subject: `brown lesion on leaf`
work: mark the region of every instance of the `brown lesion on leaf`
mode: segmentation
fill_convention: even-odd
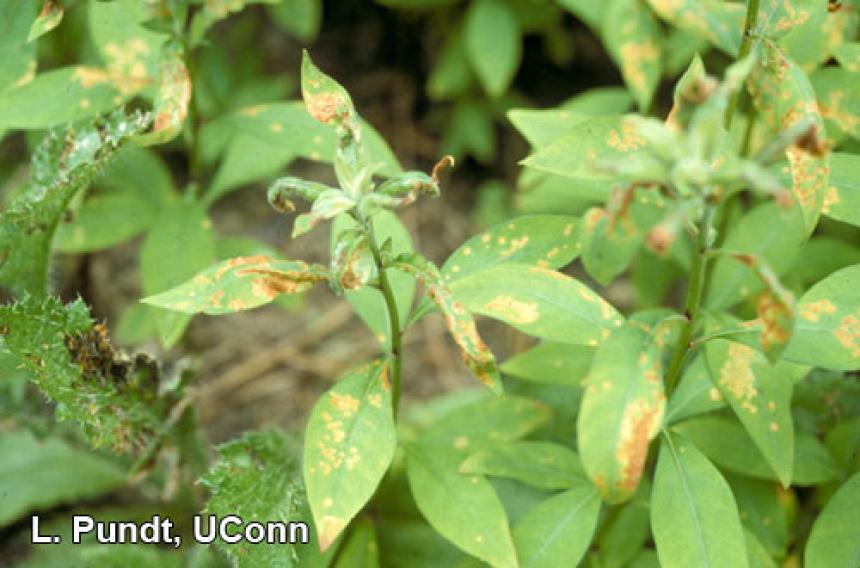
[[[619,479],[614,483],[617,489],[629,494],[635,490],[639,483],[647,456],[649,444],[661,427],[665,408],[665,398],[660,392],[653,401],[637,400],[629,404],[625,407],[621,422],[619,443],[616,452],[616,460],[621,469]]]
[[[745,345],[737,343],[730,343],[728,350],[727,359],[721,368],[718,384],[722,387],[736,400],[740,402],[741,408],[753,414],[758,413],[758,405],[754,402],[759,394],[756,379],[751,367],[756,355],[756,351]]]
[[[330,400],[334,409],[348,417],[357,412],[360,406],[360,401],[350,395],[346,394],[342,395],[334,392],[330,393]]]
[[[485,305],[485,309],[489,311],[505,318],[516,324],[528,324],[536,322],[540,317],[539,306],[534,302],[526,302],[520,301],[509,295],[499,295]]]
[[[823,299],[813,302],[809,302],[801,304],[800,309],[800,313],[801,317],[813,323],[819,322],[821,315],[831,315],[837,312],[837,308],[829,299]]]
[[[791,337],[794,320],[794,311],[793,300],[792,296],[779,297],[769,291],[767,291],[760,296],[757,307],[759,318],[763,326],[760,336],[760,340],[762,347],[766,352],[771,350],[774,346],[786,344]]]
[[[345,99],[342,95],[333,93],[320,93],[307,96],[306,101],[307,110],[314,119],[324,124],[328,124],[349,114]]]
[[[223,276],[237,267],[249,265],[262,265],[262,267],[268,267],[272,261],[271,257],[264,255],[253,255],[255,256],[236,257],[225,262],[215,273],[214,278],[216,281],[220,280]]]
[[[834,335],[841,345],[851,352],[851,358],[860,358],[860,319],[856,316],[850,314],[842,318],[838,328],[834,331]],[[857,313],[860,314],[860,309]]]

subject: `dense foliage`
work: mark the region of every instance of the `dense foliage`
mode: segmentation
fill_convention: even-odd
[[[66,506],[108,518],[147,519],[152,515],[239,514],[247,521],[305,520],[313,527],[309,545],[186,544],[178,550],[149,546],[41,545],[16,552],[24,566],[296,566],[693,567],[794,566],[855,568],[860,557],[860,157],[860,3],[847,1],[591,0],[379,0],[388,17],[426,21],[439,46],[425,89],[447,117],[442,146],[458,157],[494,160],[494,120],[508,120],[529,144],[513,199],[492,217],[505,217],[464,242],[439,266],[416,249],[398,213],[423,198],[445,198],[443,179],[456,160],[443,152],[430,172],[406,171],[343,86],[302,53],[299,84],[302,100],[286,100],[287,88],[252,59],[246,74],[216,41],[232,13],[256,15],[306,43],[318,34],[322,7],[316,0],[215,1],[173,0],[9,0],[0,7],[0,132],[32,149],[28,176],[6,172],[0,223],[0,394],[0,538],[20,550],[30,513]],[[118,350],[82,298],[65,304],[54,287],[51,265],[57,253],[89,254],[139,237],[141,299],[118,323],[126,343],[151,339],[178,350],[193,316],[223,316],[275,303],[295,311],[303,294],[319,284],[350,304],[379,345],[324,393],[310,411],[303,439],[275,428],[243,433],[212,451],[203,439],[195,409],[195,370]],[[571,14],[602,44],[625,86],[585,90],[555,108],[526,108],[516,86],[529,36],[539,36],[550,59],[562,63],[572,57]],[[292,228],[293,240],[330,231],[329,264],[284,257],[277,246],[219,234],[209,210],[229,192],[269,181],[268,202]],[[440,317],[476,388],[404,405],[403,335],[423,318]],[[476,326],[481,316],[534,340],[500,363]],[[333,165],[332,185],[283,172],[299,157]],[[605,299],[619,285],[632,297],[623,307]],[[78,33],[87,38],[73,55],[60,51]],[[67,515],[52,516],[56,534],[68,535]]]

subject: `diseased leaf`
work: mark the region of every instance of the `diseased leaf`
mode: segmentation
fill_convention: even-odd
[[[122,467],[101,456],[75,448],[60,438],[38,439],[29,432],[21,430],[0,433],[0,455],[5,456],[0,465],[0,493],[3,505],[0,509],[0,526],[6,526],[30,512],[103,495],[123,486],[125,482],[125,473]]]
[[[485,269],[502,263],[515,262],[557,269],[566,266],[577,256],[579,248],[574,238],[577,221],[574,217],[555,215],[526,215],[494,226],[464,242],[446,261],[441,270],[447,282],[454,282]]]
[[[58,127],[67,123],[88,119],[109,111],[123,102],[126,97],[118,90],[105,70],[100,68],[84,66],[68,66],[41,73],[30,80],[0,94],[0,128],[21,129],[38,129]],[[62,100],[64,104],[57,104],[57,100]]]
[[[587,551],[596,527],[601,507],[599,496],[592,486],[583,480],[579,484],[565,492],[548,498],[532,509],[516,524],[513,535],[521,568],[534,568],[556,566],[576,566]]]
[[[651,518],[652,530],[661,566],[666,568],[698,566],[731,567],[744,567],[748,565],[743,531],[736,503],[728,485],[719,472],[695,446],[682,436],[675,434],[666,434],[661,440],[661,446],[656,468],[651,499]]]
[[[581,385],[590,367],[595,349],[590,347],[551,342],[543,342],[531,349],[506,360],[501,367],[503,373],[522,379],[543,383],[577,386]]]
[[[349,373],[319,399],[312,412],[307,425],[304,455],[304,477],[309,501],[317,528],[320,550],[326,550],[371,497],[389,466],[394,455],[396,441],[387,362],[379,361]]]
[[[860,368],[860,277],[860,264],[839,270],[813,286],[797,302],[798,315],[793,336],[784,356],[791,360],[837,370],[856,370]]]
[[[400,255],[392,265],[397,269],[413,275],[422,281],[429,296],[443,315],[448,330],[460,349],[464,362],[475,377],[496,394],[501,394],[503,389],[494,355],[478,334],[472,314],[459,302],[446,284],[438,268],[429,261],[415,253]]]
[[[831,161],[830,185],[825,195],[822,209],[822,213],[834,219],[855,225],[860,227],[860,180],[860,155],[844,153],[832,153]]]
[[[309,265],[305,262],[280,260],[263,255],[234,258],[210,267],[199,273],[190,280],[159,294],[142,299],[144,303],[174,311],[189,314],[203,313],[214,315],[225,314],[250,309],[272,302],[281,294],[294,294],[304,292],[317,282],[329,279],[328,271],[320,265]]]
[[[853,72],[860,72],[860,42],[845,42],[833,47],[833,55],[836,60],[845,70]]]
[[[558,342],[594,346],[607,338],[612,330],[623,323],[623,318],[610,304],[582,283],[562,273],[538,266],[511,263],[494,266],[452,283],[451,288],[455,298],[471,311],[503,321],[530,335]]]
[[[136,138],[137,143],[145,146],[165,143],[175,138],[181,131],[187,115],[189,103],[192,95],[192,85],[188,70],[186,67],[184,50],[178,42],[168,42],[161,49],[161,59],[158,91],[154,106],[154,119],[151,132],[141,135]]]
[[[575,452],[567,447],[556,443],[533,441],[520,441],[501,446],[492,447],[480,450],[470,455],[460,466],[459,473],[499,477],[514,479],[531,486],[544,489],[568,489],[581,483],[586,478],[579,459]]]
[[[789,268],[799,253],[805,241],[801,216],[796,208],[783,209],[778,203],[766,203],[755,208],[745,215],[732,226],[722,246],[723,250],[754,256],[758,262],[764,263],[778,276]],[[745,264],[728,256],[721,256],[714,264],[705,303],[713,309],[728,307],[763,290],[765,285],[753,269]]]
[[[826,124],[844,132],[856,138],[860,138],[860,93],[860,69],[853,71],[831,67],[827,67],[818,70],[810,76],[810,80],[818,99],[818,107]]]
[[[672,424],[689,417],[707,413],[725,407],[726,403],[719,389],[714,386],[704,355],[698,355],[686,368],[679,383],[668,402],[665,420],[666,424]]]
[[[38,16],[33,22],[26,41],[31,42],[55,29],[62,21],[64,9],[61,0],[44,0]]]
[[[140,267],[142,291],[146,298],[172,289],[184,283],[209,266],[216,259],[214,238],[211,221],[200,204],[178,202],[162,210],[142,244],[140,255]],[[174,345],[181,337],[191,318],[189,314],[159,309],[155,320],[162,344],[167,347]]]
[[[596,350],[589,373],[585,381],[585,392],[577,421],[577,441],[584,468],[605,501],[614,505],[630,498],[637,489],[644,468],[650,442],[657,434],[662,426],[665,404],[662,380],[662,365],[660,349],[649,334],[637,324],[631,322],[614,331]]]
[[[538,149],[521,163],[529,168],[578,180],[605,180],[614,178],[608,169],[609,165],[625,159],[636,159],[645,154],[646,142],[638,132],[634,122],[628,117],[601,116],[588,119],[578,123],[564,133]]]
[[[15,358],[16,364],[27,371],[36,385],[48,399],[56,404],[56,414],[59,419],[77,422],[87,440],[95,447],[109,445],[115,453],[141,452],[163,433],[171,401],[158,393],[160,378],[158,366],[148,356],[137,356],[131,360],[113,350],[104,324],[93,325],[87,308],[80,300],[64,306],[57,298],[28,296],[19,303],[0,306],[0,333],[6,351]]]
[[[277,430],[245,433],[241,438],[218,446],[219,460],[200,481],[212,494],[204,512],[222,518],[228,515],[238,515],[245,523],[254,522],[266,523],[275,520],[291,521],[301,519],[300,510],[303,494],[300,483],[298,462],[285,434]],[[297,565],[296,550],[304,547],[286,544],[254,546],[243,542],[228,543],[218,538],[214,543],[241,568],[261,568],[273,566],[289,567]]]
[[[759,114],[767,125],[776,130],[788,130],[802,128],[803,137],[786,150],[792,178],[792,192],[803,214],[803,224],[805,236],[811,234],[817,223],[828,186],[829,170],[829,153],[824,143],[824,125],[818,110],[815,92],[806,74],[776,45],[769,41],[760,43],[756,53],[759,60],[747,79],[747,85],[753,101]]]
[[[847,480],[831,498],[813,525],[804,553],[804,565],[810,568],[848,568],[855,565],[860,555],[860,493],[860,473],[857,473]]]
[[[408,481],[415,501],[422,514],[436,531],[461,549],[497,568],[513,568],[518,566],[517,556],[504,508],[490,483],[480,476],[457,473],[458,461],[456,453],[439,449],[431,451],[421,444],[405,444]]]
[[[661,63],[663,41],[661,28],[652,12],[642,0],[612,0],[604,8],[601,27],[603,40],[610,54],[621,70],[625,83],[631,91],[642,112],[647,112],[663,71]]]
[[[790,485],[794,464],[794,427],[791,412],[791,398],[793,384],[789,381],[759,353],[745,345],[721,339],[714,339],[706,344],[706,357],[712,380],[747,431],[785,488]]]
[[[502,95],[508,88],[520,64],[521,54],[521,34],[520,25],[515,14],[503,0],[477,0],[471,3],[465,17],[464,29],[466,54],[471,65],[487,93],[494,97]]]
[[[779,480],[741,424],[734,419],[717,415],[710,415],[693,418],[677,424],[673,429],[692,441],[706,456],[721,468],[731,472],[757,479],[776,481]],[[821,484],[836,478],[838,474],[838,468],[822,443],[812,435],[802,432],[796,432],[794,441],[795,455],[793,472],[791,478],[794,486],[808,486]]]
[[[730,56],[737,56],[741,44],[745,7],[740,4],[718,0],[646,0],[658,16],[674,26],[695,36],[704,39]]]
[[[553,414],[550,408],[542,403],[520,397],[506,396],[485,398],[462,406],[449,412],[428,426],[419,439],[422,446],[457,451],[462,457],[456,462],[457,467],[472,452],[501,444],[508,444],[524,437],[547,423]]]
[[[0,215],[0,285],[6,286],[16,295],[31,294],[39,296],[46,293],[50,249],[55,230],[71,199],[80,191],[87,187],[129,137],[141,131],[147,123],[147,117],[140,115],[128,116],[121,112],[117,112],[89,127],[69,128],[49,133],[33,154],[29,189],[18,195]]]

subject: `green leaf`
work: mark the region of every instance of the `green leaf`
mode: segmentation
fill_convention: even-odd
[[[156,295],[176,287],[195,276],[198,272],[208,267],[215,259],[215,244],[211,222],[202,206],[192,203],[177,203],[163,209],[143,242],[140,254],[140,266],[142,290],[145,297]],[[160,310],[156,322],[162,344],[167,347],[174,345],[182,335],[191,318],[186,314]]]
[[[448,258],[442,268],[442,272],[447,282],[454,282],[480,271],[504,263],[514,262],[557,269],[568,265],[578,254],[578,247],[574,239],[577,220],[573,217],[557,215],[527,215],[510,220],[492,227],[466,241]]]
[[[475,273],[468,277],[454,282],[451,287],[454,296],[471,311],[500,320],[530,335],[558,342],[595,346],[607,337],[612,329],[621,325],[624,319],[610,304],[582,283],[562,273],[538,266],[511,263],[498,265]]]
[[[639,134],[635,125],[629,118],[613,116],[598,116],[579,122],[547,144],[541,147],[521,163],[529,168],[578,180],[608,180],[614,178],[606,166],[627,159],[634,159],[645,154],[646,142]]]
[[[723,250],[754,256],[758,261],[763,262],[778,276],[791,266],[805,242],[802,220],[796,208],[783,209],[778,203],[765,203],[751,210],[731,227],[722,246]],[[751,267],[728,256],[721,256],[714,264],[705,302],[712,309],[728,307],[763,290],[765,285]]]
[[[419,438],[422,446],[458,451],[465,455],[456,463],[457,468],[468,453],[482,449],[519,440],[547,423],[552,415],[551,409],[544,404],[525,398],[506,395],[476,401],[453,410],[428,426]]]
[[[0,285],[5,285],[16,295],[27,293],[42,296],[46,291],[51,242],[60,219],[74,196],[89,185],[102,168],[129,137],[142,130],[146,124],[146,118],[140,115],[127,116],[123,113],[117,112],[91,126],[52,132],[47,135],[34,153],[32,159],[30,188],[15,197],[0,216]]]
[[[380,568],[380,554],[376,532],[373,523],[367,518],[361,518],[353,527],[348,538],[338,553],[334,568]]]
[[[590,347],[551,342],[543,342],[538,345],[505,361],[500,367],[503,373],[522,379],[543,383],[577,386],[581,385],[590,367],[595,349]]]
[[[446,34],[445,40],[436,59],[434,67],[427,80],[426,89],[429,96],[435,100],[442,100],[458,98],[465,94],[473,83],[473,76],[468,61],[466,51],[464,35],[461,29],[456,32]]]
[[[717,415],[710,415],[690,419],[676,425],[673,429],[692,441],[706,456],[721,468],[731,472],[757,479],[777,481],[777,477],[741,424],[733,419]],[[838,474],[838,468],[822,443],[812,435],[802,432],[796,432],[794,444],[795,448],[794,468],[791,478],[794,486],[808,486],[821,484],[836,478]]]
[[[135,236],[151,226],[161,209],[175,199],[175,191],[170,172],[160,158],[150,151],[133,146],[127,146],[122,149],[106,169],[102,178],[96,182],[94,191],[88,194],[84,203],[75,213],[69,222],[64,221],[58,226],[53,248],[65,252],[89,252],[106,248],[119,244]]]
[[[794,427],[791,412],[791,398],[793,384],[785,379],[776,366],[770,365],[762,354],[745,345],[721,339],[716,339],[706,343],[706,357],[712,380],[728,403],[785,488],[790,485],[794,462]]]
[[[203,270],[187,281],[162,293],[144,298],[143,303],[186,314],[206,313],[213,316],[251,309],[270,303],[282,294],[296,294],[308,290],[314,283],[329,279],[328,270],[319,265],[309,265],[305,262],[280,260],[263,255],[255,255],[230,259]]]
[[[19,429],[0,434],[0,455],[5,456],[0,465],[0,493],[2,500],[0,511],[0,527],[8,525],[30,512],[100,496],[122,487],[125,482],[125,472],[119,465],[96,454],[75,448],[59,438],[38,439],[28,432]]]
[[[599,496],[592,486],[583,480],[579,485],[563,493],[550,497],[529,511],[515,526],[513,536],[520,562],[519,566],[523,568],[532,568],[556,566],[576,566],[587,551],[596,527],[601,507]]]
[[[822,207],[822,213],[834,219],[855,225],[860,226],[860,177],[860,156],[855,154],[839,153],[833,153],[830,158],[831,171],[829,180],[830,185],[825,195]]]
[[[477,0],[470,5],[465,17],[465,44],[467,57],[487,93],[494,97],[502,95],[508,88],[520,64],[521,54],[521,31],[516,16],[503,0]]]
[[[383,346],[390,346],[390,322],[384,297],[379,290],[369,287],[364,287],[354,290],[347,290],[345,296],[356,312]],[[371,219],[375,237],[381,242],[391,241],[391,252],[395,255],[410,253],[413,249],[410,233],[394,213],[387,211],[381,211]],[[415,287],[415,277],[389,267],[386,271],[393,290],[401,322],[407,321],[414,297]],[[351,217],[344,215],[336,218],[332,225],[330,254],[335,255],[341,234],[357,225]]]
[[[748,558],[748,564],[750,568],[778,568],[776,563],[772,557],[757,538],[750,530],[745,528],[744,532]]]
[[[602,15],[605,5],[591,0],[555,0],[559,5],[573,14],[593,29],[598,29],[602,18]]]
[[[860,473],[857,473],[842,485],[829,501],[813,525],[804,553],[804,565],[810,568],[848,568],[855,565],[860,557],[860,495]]]
[[[661,429],[665,408],[665,396],[663,390],[661,352],[654,339],[637,324],[629,323],[613,332],[597,349],[586,382],[585,392],[577,421],[577,442],[585,471],[606,501],[615,504],[629,499],[637,489],[644,468],[650,442]]]
[[[513,109],[507,112],[508,119],[533,148],[538,148],[547,144],[576,125],[590,118],[588,114],[571,111],[563,107],[556,109]]]
[[[309,503],[316,523],[320,549],[326,550],[373,495],[393,458],[397,440],[394,424],[387,362],[379,361],[349,373],[319,399],[312,411],[306,430],[303,468]]]
[[[43,0],[42,7],[38,16],[33,22],[26,41],[31,42],[55,29],[61,23],[63,16],[63,6],[60,0]]]
[[[728,484],[718,471],[698,449],[684,437],[667,433],[662,439],[651,498],[651,516],[652,530],[661,566],[668,568],[697,566],[736,567],[747,567],[746,548],[737,506]]]
[[[641,111],[647,112],[661,77],[662,69],[661,63],[663,38],[660,25],[649,8],[640,0],[613,0],[604,8],[601,26],[601,32],[606,48],[621,70],[625,83],[635,98]]]
[[[458,462],[457,455],[450,451],[430,450],[422,444],[405,444],[408,481],[415,501],[422,514],[437,532],[463,550],[495,567],[513,568],[519,566],[505,511],[491,484],[481,476],[462,475],[457,472]]]
[[[608,513],[600,535],[597,540],[599,565],[606,568],[620,568],[624,566],[630,566],[629,562],[636,556],[650,536],[650,510],[648,498],[650,494],[650,484],[642,483],[638,492],[643,498],[635,497],[629,502],[618,509],[615,515]]]
[[[202,7],[195,15],[191,23],[189,33],[191,44],[194,45],[201,43],[206,33],[213,25],[235,13],[242,12],[248,5],[255,4],[277,4],[279,0],[207,0]],[[292,4],[296,0],[291,0]]]
[[[860,41],[842,43],[833,47],[833,55],[842,68],[848,71],[855,72],[860,72]]]
[[[0,93],[20,86],[32,80],[36,73],[37,65],[35,44],[28,41],[28,35],[31,24],[38,15],[38,5],[32,0],[8,0],[0,4],[0,50],[4,55],[0,64]]]
[[[300,519],[299,515],[302,493],[299,478],[299,467],[286,435],[276,429],[259,432],[250,432],[238,439],[219,446],[218,451],[220,459],[200,481],[212,494],[204,512],[222,518],[228,515],[237,515],[246,523],[257,521],[264,523],[275,520],[291,521]],[[241,568],[262,568],[272,566],[292,566],[296,564],[293,545],[261,546],[249,546],[243,542],[227,543],[218,538],[215,544]]]
[[[665,420],[666,424],[672,424],[689,417],[714,411],[726,406],[725,400],[720,392],[714,385],[704,355],[698,355],[691,364],[687,366],[677,387],[673,392],[668,403]]]
[[[109,445],[115,453],[140,452],[158,438],[164,430],[171,400],[157,392],[161,379],[158,368],[148,356],[137,356],[131,360],[113,349],[103,325],[93,325],[88,310],[81,300],[65,306],[57,298],[28,296],[19,303],[0,306],[0,328],[5,349],[48,399],[55,403],[57,418],[77,422],[87,440],[95,447]]]
[[[777,45],[770,42],[763,42],[757,46],[757,63],[748,77],[747,86],[759,115],[764,119],[765,124],[778,131],[803,128],[804,138],[809,140],[802,146],[792,144],[786,151],[792,178],[792,192],[803,214],[803,227],[806,235],[811,234],[817,223],[828,186],[829,168],[829,153],[824,144],[824,127],[813,88],[806,74]]]
[[[746,529],[755,535],[758,545],[765,549],[767,553],[776,557],[784,556],[789,540],[789,523],[782,490],[777,483],[756,480],[736,475],[725,475],[735,496],[740,514]]]
[[[860,289],[857,284],[860,279],[860,263],[837,271],[813,286],[798,300],[797,307],[798,315],[793,336],[784,356],[791,360],[837,370],[860,370]]]
[[[171,41],[165,44],[161,49],[159,80],[158,90],[154,105],[154,118],[152,131],[137,137],[135,142],[145,146],[165,143],[175,138],[181,131],[187,115],[192,93],[192,87],[190,75],[185,63],[185,52],[180,43]]]
[[[620,216],[611,214],[604,208],[595,207],[590,209],[583,215],[579,231],[579,235],[583,265],[589,274],[601,284],[605,286],[626,270],[643,244],[644,235],[632,220],[632,216],[625,214]]]
[[[319,32],[322,20],[323,8],[321,0],[293,0],[286,2],[280,2],[266,8],[275,23],[294,37],[302,42],[311,42],[316,38]]]
[[[230,139],[204,198],[205,203],[212,203],[233,190],[257,181],[270,179],[295,159],[298,155],[289,147],[275,146],[251,134],[237,130]],[[200,131],[206,133],[206,125]],[[219,123],[226,124],[226,118]]]
[[[578,457],[574,451],[565,446],[556,443],[533,441],[521,441],[502,446],[492,447],[480,450],[470,455],[460,466],[459,473],[509,478],[517,480],[530,486],[545,489],[568,489],[582,482],[585,476]]]
[[[741,44],[745,7],[740,4],[718,0],[647,0],[650,6],[658,16],[672,25],[693,35],[702,38],[732,57],[737,55]]]

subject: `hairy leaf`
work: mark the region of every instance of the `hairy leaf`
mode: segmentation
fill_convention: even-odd
[[[247,433],[239,439],[218,446],[219,460],[200,481],[212,493],[203,515],[215,515],[220,518],[230,515],[237,515],[245,522],[259,522],[300,520],[300,506],[303,498],[300,481],[299,465],[285,434],[277,430]],[[299,564],[293,545],[249,545],[243,542],[227,543],[218,538],[215,542],[217,546],[237,563],[240,568],[262,568],[272,566],[293,566]]]
[[[57,226],[71,199],[80,191],[86,188],[126,140],[143,129],[148,119],[142,115],[128,116],[121,112],[117,112],[91,126],[78,128],[71,127],[48,134],[33,155],[30,188],[15,198],[0,216],[0,285],[6,286],[16,295],[28,294],[41,295],[46,292],[50,247]]]
[[[393,458],[397,440],[395,432],[387,362],[374,363],[349,373],[319,399],[312,411],[306,430],[303,468],[309,503],[316,523],[321,551],[327,549],[372,496]]]

